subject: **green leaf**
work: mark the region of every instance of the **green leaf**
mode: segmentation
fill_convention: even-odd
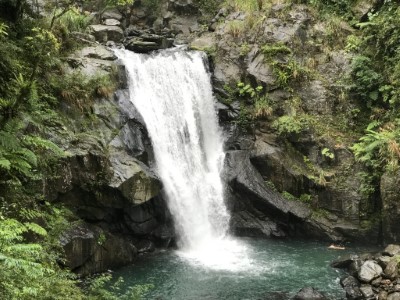
[[[7,170],[7,171],[11,169],[10,168],[11,164],[9,160],[5,159],[0,159],[0,168]]]
[[[35,223],[34,223],[29,222],[24,224],[27,228],[28,229],[33,232],[41,236],[45,236],[47,235],[47,231],[42,227],[39,225]]]

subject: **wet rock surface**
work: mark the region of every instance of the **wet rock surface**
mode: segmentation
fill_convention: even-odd
[[[344,256],[331,264],[333,267],[345,269],[351,275],[347,275],[340,280],[341,285],[345,291],[347,299],[354,299],[367,300],[377,299],[381,300],[394,299],[398,299],[400,290],[400,275],[399,270],[400,254],[394,254],[390,256],[385,255],[389,252],[392,253],[398,249],[398,245],[390,244],[382,252],[374,253],[367,253],[358,255]]]

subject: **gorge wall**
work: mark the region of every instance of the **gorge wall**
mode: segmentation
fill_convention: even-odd
[[[124,46],[131,51],[144,53],[186,43],[192,49],[205,51],[208,55],[220,123],[224,130],[226,158],[225,162],[226,200],[233,214],[231,228],[234,233],[241,236],[268,237],[298,237],[317,238],[332,241],[386,242],[399,240],[398,219],[398,176],[384,175],[376,194],[363,195],[361,174],[365,167],[356,161],[350,148],[359,137],[355,116],[359,111],[358,104],[347,93],[349,83],[346,78],[350,71],[351,54],[345,50],[346,38],[356,30],[343,21],[322,20],[308,5],[277,3],[252,14],[229,7],[210,12],[200,1],[182,0],[159,1],[155,9],[138,0],[129,8],[104,12],[90,28],[90,33],[79,37],[86,45],[68,58],[67,72],[79,70],[88,76],[102,72],[115,75],[119,84],[112,96],[94,100],[90,125],[75,141],[63,141],[61,133],[55,133],[54,138],[69,154],[58,171],[61,176],[46,183],[46,195],[51,201],[64,203],[83,221],[64,234],[62,241],[67,257],[67,266],[84,275],[131,263],[139,253],[151,251],[157,246],[166,247],[174,245],[174,234],[170,216],[163,197],[162,184],[152,170],[154,159],[147,131],[138,113],[129,100],[124,69],[107,46]],[[360,20],[377,6],[379,1],[358,1],[352,11]],[[80,120],[69,128],[75,131],[85,120]]]

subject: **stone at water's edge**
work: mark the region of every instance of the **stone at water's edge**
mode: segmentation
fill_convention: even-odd
[[[360,269],[358,273],[358,276],[360,280],[367,283],[371,281],[381,275],[383,271],[381,267],[376,262],[371,260],[366,260],[368,261],[364,262]]]
[[[341,284],[346,292],[346,299],[372,300],[379,299],[379,300],[398,299],[400,291],[400,277],[399,268],[400,254],[393,257],[382,254],[398,249],[399,245],[389,245],[385,250],[380,253],[373,254],[369,253],[357,255],[350,257],[350,260],[345,258],[339,260],[331,264],[333,266],[345,268],[350,274],[354,274],[354,276],[347,276],[341,279]],[[348,262],[352,260],[350,264]]]
[[[392,244],[390,244],[384,249],[383,254],[385,255],[392,256],[390,257],[400,254],[400,245]]]
[[[80,225],[70,229],[64,233],[61,239],[61,243],[66,254],[65,266],[83,276],[99,272],[103,272],[111,268],[126,265],[133,262],[137,255],[137,251],[134,245],[128,240],[118,236],[109,234],[98,227],[90,225]]]
[[[362,294],[359,287],[360,287],[360,284],[356,278],[352,276],[347,276],[349,277],[342,278],[340,281],[341,286],[343,287],[346,293],[346,298],[349,299],[361,299],[362,295]]]

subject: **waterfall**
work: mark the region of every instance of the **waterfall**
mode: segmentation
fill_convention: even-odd
[[[163,183],[167,198],[167,202],[173,218],[178,237],[179,254],[190,261],[213,268],[226,269],[237,269],[248,263],[246,256],[246,247],[228,235],[230,216],[224,201],[223,184],[220,174],[223,166],[224,155],[223,148],[223,139],[218,124],[210,77],[204,65],[205,57],[201,52],[174,50],[169,50],[149,55],[133,53],[125,50],[114,50],[125,65],[128,77],[130,99],[143,118],[150,136],[155,154],[156,170]]]

